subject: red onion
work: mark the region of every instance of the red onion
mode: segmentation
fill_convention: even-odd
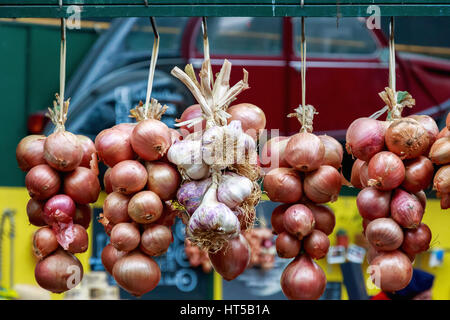
[[[426,206],[427,198],[425,193],[422,189],[422,191],[420,191],[414,194],[414,196],[416,196],[421,204],[424,210],[425,210]]]
[[[73,240],[69,245],[67,251],[74,254],[77,253],[81,253],[86,252],[88,248],[89,242],[88,234],[86,230],[83,226],[74,223],[73,228]]]
[[[441,193],[450,193],[450,165],[446,165],[439,168],[439,169],[436,173],[433,182],[433,189],[434,189]]]
[[[45,226],[46,224],[43,217],[43,208],[45,203],[37,200],[33,198],[32,198],[28,201],[26,209],[28,218],[30,223],[31,224],[35,226]]]
[[[271,222],[273,233],[278,234],[280,234],[285,231],[283,219],[283,216],[285,212],[290,206],[290,204],[284,204],[277,206],[273,211],[271,217]]]
[[[356,201],[359,213],[365,219],[372,220],[380,218],[385,218],[389,216],[390,212],[390,207],[391,191],[382,191],[373,187],[369,187],[365,188],[359,192]]]
[[[113,192],[113,190],[110,178],[110,174],[112,170],[112,168],[108,168],[105,172],[103,182],[104,184],[105,192],[108,194],[112,192]]]
[[[360,169],[360,182],[363,188],[365,188],[369,186],[369,177],[368,168],[368,164],[367,162],[363,162]]]
[[[95,147],[97,151],[99,157],[108,167],[113,167],[120,162],[127,160],[131,160],[137,158],[131,146],[130,139],[130,135],[125,132],[124,131],[110,128],[102,131],[98,134],[95,140]]]
[[[161,162],[146,162],[146,167],[148,175],[148,181],[147,186],[149,190],[155,192],[159,196],[161,200],[165,201],[175,199],[178,188],[181,182],[181,177],[176,168],[172,165],[167,163]]]
[[[346,136],[346,148],[348,153],[359,159],[367,162],[376,154],[384,149],[385,145],[385,137],[386,127],[382,121],[369,118],[359,118],[352,122],[347,131]]]
[[[48,225],[52,225],[56,223],[67,223],[71,222],[75,214],[76,208],[74,201],[68,196],[63,194],[59,194],[54,196],[47,201],[44,207],[44,220]]]
[[[283,222],[285,230],[294,236],[301,240],[306,236],[311,233],[314,228],[315,223],[314,216],[310,209],[304,205],[300,204],[296,204],[289,207],[286,211],[283,216]]]
[[[434,119],[431,117],[427,115],[411,115],[407,118],[411,118],[419,122],[424,129],[426,130],[429,140],[429,146],[431,146],[437,138],[437,136],[439,133],[439,129]]]
[[[64,178],[64,193],[71,197],[74,201],[80,204],[85,204],[92,203],[96,202],[100,194],[101,188],[99,181],[97,177],[93,172],[93,171],[84,167],[78,167]]]
[[[172,231],[167,227],[162,225],[153,224],[148,226],[142,234],[141,239],[140,249],[146,254],[150,256],[159,256],[167,252],[168,248],[173,241]]]
[[[148,224],[153,222],[157,220],[161,215],[163,211],[163,205],[160,199],[157,194],[151,191],[141,191],[133,196],[130,201],[128,205],[128,214],[135,222],[143,224]]]
[[[126,160],[119,163],[113,167],[110,175],[111,183],[113,191],[118,192],[125,194],[132,194],[137,192],[141,190],[146,186],[148,177],[147,172],[145,168],[140,162],[132,160]]]
[[[184,110],[180,118],[175,120],[178,123],[182,122],[196,118],[198,118],[202,116],[202,112],[201,108],[199,104],[194,104]],[[205,129],[206,127],[206,120],[203,120],[201,123],[191,127],[184,126],[180,127],[181,130],[185,130],[189,132],[189,133],[193,133],[195,131],[201,131]]]
[[[34,167],[28,172],[25,178],[25,184],[28,191],[29,195],[37,200],[44,200],[49,198],[56,194],[60,190],[61,181],[58,173],[49,166],[45,164],[41,164]]]
[[[83,275],[83,267],[79,260],[73,255],[59,248],[58,250],[37,263],[35,270],[35,277],[38,284],[43,288],[54,293],[61,293],[70,290],[81,282]]]
[[[379,218],[370,222],[365,230],[365,234],[367,239],[372,246],[378,251],[390,251],[398,249],[401,245],[403,241],[403,232],[399,225],[395,221],[390,218]]]
[[[427,188],[430,184],[432,180],[434,172],[434,167],[431,161],[427,157],[421,156],[417,158],[404,161],[405,169],[405,179],[401,186],[406,190],[412,193],[415,193]]]
[[[91,221],[92,214],[92,210],[90,206],[89,205],[77,204],[76,206],[76,210],[75,214],[73,218],[73,223],[81,225],[83,228],[88,229],[89,226]]]
[[[325,148],[325,153],[322,165],[329,165],[339,169],[341,165],[343,158],[343,148],[341,144],[334,138],[330,136],[326,135],[320,135],[319,138],[322,142]]]
[[[366,258],[368,263],[369,263],[370,265],[374,258],[382,254],[387,251],[377,251],[369,242]]]
[[[263,184],[264,189],[267,193],[270,200],[276,202],[293,203],[298,202],[301,198],[303,193],[302,190],[302,184],[300,175],[295,169],[289,168],[274,168],[265,176]]]
[[[450,208],[450,194],[446,193],[445,194],[441,194],[441,199],[440,203],[441,205],[441,209],[446,209]]]
[[[383,152],[378,153],[372,157],[368,165],[369,185],[385,191],[394,189],[401,185],[405,177],[405,168],[401,159],[392,152],[383,151]]]
[[[249,264],[250,260],[250,247],[245,237],[240,233],[239,236],[228,241],[228,242],[222,249],[215,253],[209,252],[208,255],[214,268],[225,280],[230,281],[234,279],[242,273],[246,269]]]
[[[296,238],[288,233],[287,232],[283,232],[278,235],[278,236],[275,243],[277,253],[279,257],[288,259],[296,257],[299,253],[301,249],[301,241]]]
[[[96,154],[96,151],[94,142],[88,137],[83,135],[77,135],[77,137],[80,142],[83,154],[82,159],[79,165],[83,167],[90,168],[90,164],[92,159],[92,154]]]
[[[113,272],[114,278],[120,286],[131,294],[138,297],[154,289],[161,279],[161,271],[157,263],[150,257],[138,251],[134,251],[119,259],[114,265]]]
[[[413,256],[420,253],[427,251],[429,249],[431,240],[432,238],[432,234],[430,228],[426,224],[422,223],[416,229],[412,229],[405,230],[404,235],[404,240],[402,246],[402,250],[409,255]]]
[[[158,120],[152,119],[146,119],[138,123],[131,135],[131,144],[133,149],[143,160],[152,161],[160,159],[164,156],[171,145],[172,141],[170,131],[166,124]]]
[[[326,287],[326,276],[322,269],[306,254],[303,254],[294,259],[285,269],[282,274],[280,281],[282,290],[286,297],[291,300],[316,300],[320,298],[324,292]]]
[[[446,119],[446,126],[450,131],[450,113],[448,113]]]
[[[109,243],[108,245],[104,247],[102,251],[101,256],[102,263],[108,273],[112,275],[112,271],[115,264],[120,258],[124,257],[127,253],[127,252],[117,250],[113,245]]]
[[[111,192],[106,198],[103,204],[103,214],[108,220],[114,224],[117,224],[123,222],[127,222],[131,220],[128,214],[128,205],[130,200],[129,196],[116,192]]]
[[[110,240],[112,245],[118,250],[128,252],[133,250],[137,248],[139,244],[141,239],[139,229],[135,224],[131,223],[120,223],[115,225],[112,229],[111,234],[111,238]]]
[[[372,220],[364,219],[363,218],[362,224],[363,230],[364,235],[366,231],[366,229],[368,225]]]
[[[363,161],[359,159],[356,159],[352,167],[350,183],[354,186],[353,187],[361,189],[363,188],[360,177],[360,172],[361,168],[366,162]]]
[[[118,130],[123,132],[125,133],[130,137],[133,131],[137,124],[138,123],[121,123],[112,127],[112,129]]]
[[[304,204],[310,209],[313,214],[315,222],[314,228],[321,231],[327,235],[329,235],[333,232],[336,222],[335,216],[333,211],[328,207],[324,205],[311,203]]]
[[[429,137],[427,132],[421,124],[416,120],[409,118],[401,118],[393,121],[386,131],[385,141],[388,149],[397,155],[402,159],[412,159],[418,157],[423,154],[428,150],[430,144],[429,141]]]
[[[314,259],[320,259],[324,258],[327,254],[330,246],[330,241],[326,234],[319,230],[313,230],[311,234],[304,238],[303,243],[303,247],[307,254]]]
[[[304,191],[306,196],[312,201],[316,203],[320,203],[333,202],[337,200],[342,184],[341,174],[333,167],[328,165],[323,165],[317,170],[313,172],[307,174],[304,181]]]
[[[35,231],[33,238],[33,252],[34,256],[40,260],[44,258],[56,250],[59,246],[56,236],[54,232],[51,228],[47,227],[43,227]]]
[[[231,106],[226,110],[232,116],[228,119],[228,123],[234,120],[239,120],[241,123],[243,132],[251,136],[256,140],[259,137],[266,125],[266,118],[264,112],[260,108],[255,105],[248,103],[242,103]]]
[[[371,278],[375,285],[384,291],[391,292],[398,291],[406,287],[412,279],[412,265],[409,257],[397,249],[395,251],[385,252],[383,254],[379,255],[373,259],[371,265],[372,269]]]
[[[445,137],[438,139],[431,147],[429,155],[429,156],[432,162],[438,165],[442,165],[450,163],[450,137]]]
[[[63,171],[72,171],[80,164],[83,156],[83,150],[80,142],[77,136],[67,131],[56,131],[47,137],[44,144],[44,157],[47,163],[56,170]]]
[[[149,225],[145,224],[143,225],[145,229],[145,227],[150,226],[154,224],[162,225],[170,228],[175,224],[175,220],[177,216],[178,216],[180,212],[176,209],[172,209],[170,205],[165,205],[163,209],[163,212],[159,218],[153,223]]]
[[[417,228],[421,221],[423,216],[424,210],[418,198],[405,191],[401,189],[396,189],[393,195],[392,200],[390,205],[391,211],[391,216],[401,227],[406,228]]]
[[[44,150],[45,136],[41,135],[30,135],[25,137],[21,140],[17,146],[16,151],[16,159],[18,163],[20,169],[24,171],[28,171],[35,166],[42,164],[46,164],[44,157]]]
[[[436,137],[436,140],[441,138],[444,137],[450,137],[450,132],[448,128],[446,127],[444,127],[439,133]]]
[[[300,171],[309,172],[316,170],[322,165],[325,154],[325,146],[317,136],[311,133],[305,132],[300,132],[290,137],[290,138],[286,147],[284,155],[287,162],[294,168]]]
[[[171,144],[173,144],[179,141],[183,140],[183,136],[182,135],[179,131],[175,129],[169,128],[170,133],[171,137]]]
[[[260,158],[261,163],[263,167],[273,168],[280,167],[290,167],[286,160],[284,156],[285,149],[289,140],[289,137],[283,136],[277,136],[267,141],[262,150]]]

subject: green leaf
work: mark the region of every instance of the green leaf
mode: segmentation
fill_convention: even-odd
[[[397,94],[397,103],[401,103],[409,93],[406,91],[398,91]]]

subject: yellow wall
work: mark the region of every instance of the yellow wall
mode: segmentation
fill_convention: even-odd
[[[36,261],[32,253],[32,236],[34,231],[39,228],[29,224],[26,212],[26,205],[29,199],[29,196],[25,188],[13,187],[0,187],[0,213],[7,208],[15,210],[15,227],[14,250],[14,284],[26,284],[38,286],[34,277],[34,268]],[[6,221],[3,242],[3,265],[1,266],[3,276],[0,285],[9,289],[10,261],[9,225]],[[87,252],[77,255],[83,266],[85,274],[90,271],[88,261],[91,254],[91,242]],[[52,299],[62,299],[62,295],[56,294],[52,294]],[[90,242],[92,239],[92,226],[88,230]]]

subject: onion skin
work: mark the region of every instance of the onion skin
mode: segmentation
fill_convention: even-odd
[[[446,209],[450,208],[450,194],[446,193],[445,194],[441,194],[441,202],[440,200],[441,209]]]
[[[388,191],[396,188],[401,185],[405,177],[405,169],[404,165],[402,161],[398,156],[391,152],[383,151],[373,156],[368,165],[369,186],[372,186],[384,191]]]
[[[448,113],[446,119],[446,126],[450,131],[450,113]]]
[[[299,253],[300,252],[302,243],[298,239],[286,232],[282,232],[277,236],[275,244],[277,253],[280,258],[286,258],[288,259],[296,257]]]
[[[439,133],[439,129],[436,123],[433,118],[427,115],[411,115],[406,118],[411,118],[419,122],[426,131],[428,135],[429,141],[429,146],[431,146],[436,140]]]
[[[48,227],[44,227],[35,231],[33,238],[33,253],[35,257],[41,260],[56,250],[59,246],[55,233]]]
[[[404,238],[402,229],[400,227],[393,219],[389,218],[379,218],[370,222],[367,227],[365,233],[367,239],[372,246],[378,251],[390,251],[398,249],[402,244]]]
[[[368,164],[369,163],[365,162],[361,165],[360,172],[360,182],[363,188],[365,188],[369,186],[369,179],[368,168]]]
[[[113,245],[109,243],[109,244],[104,247],[101,254],[101,260],[104,267],[107,272],[112,275],[112,271],[115,263],[121,258],[125,256],[127,254],[126,252],[117,250]]]
[[[111,192],[106,198],[103,204],[103,214],[111,223],[116,224],[124,222],[129,222],[131,219],[128,214],[128,205],[131,197],[117,192]]]
[[[84,167],[78,167],[64,178],[64,193],[68,195],[76,202],[80,204],[85,204],[92,203],[96,202],[99,196],[101,189],[100,183],[97,176],[95,175],[93,171]]]
[[[312,201],[316,203],[320,203],[333,202],[337,200],[340,191],[342,186],[342,182],[340,173],[333,167],[328,165],[322,165],[319,169],[313,172],[307,174],[304,181],[304,191],[306,196]]]
[[[326,287],[326,276],[322,269],[306,254],[304,254],[294,259],[285,269],[282,274],[280,281],[281,287],[284,294],[289,300],[316,300],[320,298],[324,292]]]
[[[171,144],[173,144],[179,141],[183,140],[183,136],[182,135],[179,131],[175,129],[169,128],[170,133],[171,137]],[[165,157],[167,156],[166,154]]]
[[[73,218],[73,223],[81,225],[83,228],[88,229],[89,226],[91,221],[92,214],[92,210],[90,206],[88,205],[77,204],[75,214]]]
[[[89,240],[87,232],[85,228],[80,225],[74,223],[73,228],[74,235],[74,239],[69,245],[67,251],[74,254],[77,253],[82,253],[87,251],[89,243]]]
[[[290,137],[284,153],[285,158],[289,165],[297,170],[305,172],[310,172],[316,170],[322,165],[325,154],[325,147],[321,140],[314,134],[306,132],[300,132]]]
[[[83,150],[80,142],[77,136],[67,131],[56,131],[47,137],[44,144],[44,158],[50,166],[57,170],[66,172],[74,170],[81,162],[83,155]]]
[[[272,230],[274,234],[280,234],[284,232],[285,232],[284,224],[283,220],[283,216],[285,212],[290,206],[290,204],[284,204],[277,206],[273,211],[271,217],[271,222]]]
[[[136,222],[142,224],[148,224],[153,222],[157,220],[161,215],[163,211],[163,205],[160,199],[157,194],[151,191],[141,191],[133,196],[130,201],[128,205],[128,213],[131,218]]]
[[[172,231],[166,226],[155,224],[153,224],[148,226],[141,236],[140,248],[144,253],[150,256],[159,256],[166,253],[170,245],[173,241]]]
[[[143,165],[140,162],[132,160],[126,160],[119,163],[113,167],[111,173],[110,178],[113,191],[118,192],[129,195],[137,192],[141,190],[146,186],[148,177],[147,171]]]
[[[405,191],[401,189],[396,189],[393,195],[390,206],[391,210],[391,216],[400,226],[404,228],[413,229],[417,228],[420,224],[423,216],[424,210],[418,198]]]
[[[73,255],[59,248],[58,250],[37,263],[35,270],[35,277],[38,284],[43,288],[54,293],[61,293],[69,290],[69,284],[71,287],[79,284],[72,281],[77,280],[81,281],[83,274],[83,267],[79,260]],[[79,276],[74,277],[74,270],[78,271],[77,275]]]
[[[369,243],[366,257],[368,263],[371,264],[371,263],[375,257],[376,257],[383,254],[383,251],[380,252],[378,251]]]
[[[321,231],[327,235],[330,235],[333,231],[336,223],[336,219],[333,211],[328,207],[324,205],[311,203],[304,204],[310,209],[313,214],[315,223],[314,228]]]
[[[61,185],[61,181],[59,176],[57,172],[48,165],[42,164],[34,167],[28,172],[25,178],[25,184],[28,191],[29,195],[37,200],[45,200],[55,195],[59,190]]]
[[[46,164],[44,157],[44,145],[46,137],[43,135],[30,135],[23,138],[19,143],[16,148],[16,159],[20,169],[23,171],[28,171],[35,166],[42,164]]]
[[[89,137],[82,135],[76,135],[81,144],[82,152],[83,152],[82,159],[79,165],[80,166],[90,169],[90,163],[92,159],[92,154],[96,154],[95,144],[94,143]]]
[[[302,184],[300,175],[295,169],[289,168],[276,168],[272,170],[265,176],[263,184],[264,189],[268,194],[269,199],[274,202],[293,203],[298,202],[301,198],[303,194],[302,188]]]
[[[72,222],[76,209],[75,203],[73,201],[69,196],[63,194],[59,194],[54,196],[48,200],[45,204],[44,209],[44,220],[48,225],[52,225],[56,223],[67,223]]]
[[[279,136],[270,139],[266,143],[263,148],[261,153],[260,160],[262,166],[268,168],[287,167],[291,167],[286,160],[284,154],[287,144],[289,140],[289,137],[283,136]]]
[[[426,205],[427,199],[425,192],[423,190],[421,191],[420,191],[414,194],[414,196],[418,199],[422,206],[424,210],[426,209]]]
[[[400,251],[396,249],[395,251],[385,252],[383,254],[379,255],[373,259],[371,265],[375,269],[371,277],[372,281],[384,291],[391,292],[398,291],[406,287],[412,279],[412,265],[409,257]],[[376,280],[379,275],[379,286],[374,279]]]
[[[444,137],[439,139],[432,145],[430,150],[429,157],[433,163],[438,165],[442,165],[450,163],[450,137]]]
[[[319,230],[313,230],[311,234],[304,238],[303,243],[303,247],[306,252],[311,258],[316,259],[320,259],[324,258],[327,254],[330,246],[330,240],[326,234]]]
[[[347,130],[346,135],[346,149],[348,153],[359,159],[367,162],[376,154],[384,150],[385,148],[385,139],[386,127],[383,122],[373,119],[364,117],[366,118],[361,118],[354,120]]]
[[[289,207],[286,211],[283,216],[283,222],[285,230],[294,236],[301,240],[312,232],[314,228],[315,224],[314,216],[310,209],[304,205],[300,204],[296,204]]]
[[[122,251],[128,252],[133,250],[137,248],[140,242],[141,238],[139,230],[135,224],[131,223],[120,223],[115,225],[112,229],[111,234],[111,243],[117,250]]]
[[[391,191],[382,191],[373,187],[369,187],[365,188],[359,192],[356,201],[359,213],[363,219],[374,220],[380,218],[387,218],[390,213],[390,209]]]
[[[215,253],[209,252],[208,255],[214,268],[225,280],[230,281],[234,279],[244,272],[249,264],[250,260],[250,248],[249,244],[246,239],[241,233],[239,236],[229,240],[227,244],[220,250]]]
[[[120,162],[127,160],[132,160],[136,158],[136,155],[131,146],[130,139],[130,135],[125,132],[121,130],[110,128],[102,131],[98,134],[95,140],[95,147],[99,156],[100,160],[104,162],[108,167],[113,167]]]
[[[415,229],[409,230],[405,230],[404,235],[404,240],[401,249],[407,254],[413,256],[420,253],[427,251],[429,249],[431,240],[432,238],[432,234],[430,228],[426,224],[422,223]]]
[[[341,166],[343,158],[343,148],[341,144],[334,138],[330,136],[326,135],[320,135],[319,138],[322,142],[325,148],[325,153],[322,165],[329,165],[339,169]]]
[[[110,174],[112,170],[112,168],[108,168],[105,172],[103,180],[105,191],[108,195],[109,194],[114,191],[113,190],[110,178]]]
[[[125,133],[130,137],[133,131],[137,124],[138,123],[121,123],[112,127],[112,129],[118,130],[123,132]]]
[[[158,120],[152,119],[146,119],[138,123],[134,129],[130,139],[133,150],[144,160],[149,161],[154,161],[162,158],[166,153],[172,143],[171,134],[166,124]]]
[[[388,150],[396,154],[402,159],[411,159],[416,158],[423,154],[428,150],[430,143],[428,134],[424,127],[416,120],[409,118],[403,118],[401,119],[397,119],[393,121],[386,131],[385,142]]]
[[[403,188],[407,191],[412,193],[416,193],[427,188],[430,185],[433,178],[434,171],[434,167],[432,162],[427,158],[423,156],[419,156],[421,157],[404,161],[405,169],[405,178],[401,186]]]
[[[441,193],[450,193],[450,165],[446,165],[440,168],[439,168],[435,175],[433,182],[433,189],[434,189]]]
[[[361,182],[360,173],[361,168],[365,163],[365,162],[359,159],[356,159],[352,166],[350,183],[351,183],[353,187],[360,189],[364,188]]]
[[[444,127],[439,133],[436,138],[436,140],[437,140],[444,137],[450,137],[450,132],[448,128],[446,127]]]
[[[113,276],[114,278],[120,286],[134,296],[138,297],[154,289],[161,279],[161,271],[157,263],[150,257],[138,251],[134,251],[119,259],[114,265],[113,270]]]
[[[199,104],[194,104],[185,109],[182,114],[180,118],[174,121],[178,123],[197,118],[202,116],[202,112],[201,108]],[[191,127],[184,126],[180,127],[181,130],[185,130],[190,133],[192,133],[195,131],[201,131],[205,129],[206,127],[206,120],[203,120],[201,123]]]
[[[262,132],[266,125],[266,118],[263,110],[255,105],[248,103],[242,103],[231,106],[226,111],[232,116],[228,119],[228,123],[234,120],[239,120],[241,123],[243,132],[249,135],[256,141]]]
[[[39,201],[33,198],[32,198],[28,201],[26,209],[29,223],[35,226],[45,226],[46,224],[43,217],[43,208],[45,203],[41,201]]]
[[[174,166],[167,163],[161,162],[146,162],[146,167],[148,175],[148,179],[147,186],[149,190],[154,192],[164,201],[175,199],[177,192],[179,186],[181,182],[181,177],[178,171]]]

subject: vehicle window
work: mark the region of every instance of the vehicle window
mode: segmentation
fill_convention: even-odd
[[[220,55],[245,55],[268,56],[280,55],[282,51],[282,18],[248,17],[212,17],[207,20],[208,35],[211,55],[217,54]],[[200,31],[198,35],[196,44],[198,52],[203,52],[203,47],[202,32]]]
[[[363,20],[356,18],[340,18],[337,25],[336,18],[319,17],[321,18],[308,18],[305,20],[307,53],[322,55],[344,55],[348,54],[359,55],[370,54],[376,52],[377,46],[372,31],[367,28]],[[296,55],[300,55],[301,32],[301,18],[294,18],[293,22],[294,33],[295,39],[294,43]]]
[[[160,37],[160,45],[159,52],[165,54],[171,54],[169,53],[179,54],[184,27],[186,24],[189,18],[173,17],[167,17],[163,18],[155,18],[156,23]],[[142,18],[137,21],[132,30],[128,35],[125,41],[125,49],[128,51],[148,51],[152,49],[154,36],[152,27],[148,18]]]

